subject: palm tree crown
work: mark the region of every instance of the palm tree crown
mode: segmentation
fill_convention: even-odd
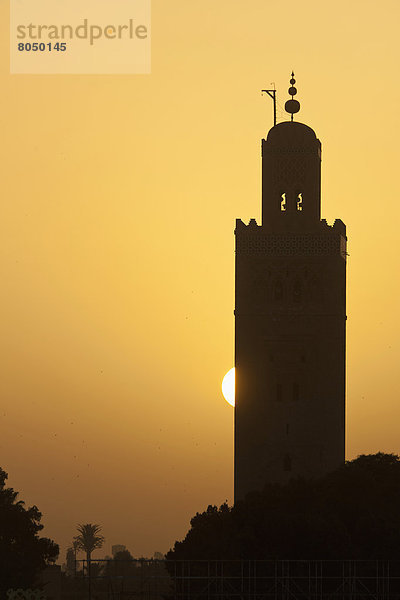
[[[86,552],[88,559],[90,559],[91,553],[97,548],[101,548],[103,545],[105,539],[102,535],[98,535],[102,528],[96,524],[79,524],[77,528],[79,535],[75,536],[74,539],[78,548]]]

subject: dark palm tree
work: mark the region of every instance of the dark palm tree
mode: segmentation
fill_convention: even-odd
[[[94,524],[78,524],[77,529],[80,534],[74,537],[74,541],[79,549],[83,550],[86,554],[88,571],[89,585],[89,599],[91,596],[91,555],[94,550],[102,547],[105,539],[99,532],[101,531],[101,526]]]
[[[102,535],[98,535],[101,530],[101,526],[94,524],[78,524],[77,529],[80,534],[74,537],[74,541],[76,541],[76,547],[86,553],[87,560],[90,561],[92,552],[97,548],[102,548],[105,539]]]

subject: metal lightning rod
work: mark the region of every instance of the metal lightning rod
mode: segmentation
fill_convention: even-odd
[[[262,93],[266,93],[270,96],[273,101],[274,117],[274,127],[276,124],[276,93],[275,84],[272,84],[270,85],[274,85],[274,89],[266,90],[262,90]]]

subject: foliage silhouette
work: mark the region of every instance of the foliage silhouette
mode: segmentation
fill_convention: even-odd
[[[107,562],[106,569],[106,574],[111,577],[131,576],[136,573],[136,563],[133,558],[129,550],[124,550],[116,553],[113,559]]]
[[[77,529],[80,534],[74,537],[74,541],[77,542],[76,547],[86,553],[87,560],[89,564],[91,559],[91,555],[94,550],[102,547],[105,539],[102,535],[99,534],[101,530],[101,526],[94,524],[78,524]]]
[[[167,555],[167,559],[349,559],[400,559],[400,459],[398,455],[380,453],[372,455],[362,455],[321,479],[307,480],[302,479],[292,480],[287,485],[267,484],[262,492],[252,492],[234,506],[209,506],[205,512],[196,514],[191,521],[191,527],[184,540],[176,543]]]
[[[92,575],[97,576],[102,571],[96,565],[94,570],[92,569],[91,560],[91,555],[94,550],[103,546],[104,541],[104,537],[99,534],[101,527],[96,524],[79,524],[77,528],[79,535],[74,537],[74,539],[77,543],[77,547],[86,553],[88,582],[88,595],[90,600],[92,596],[91,592],[92,588]]]
[[[114,592],[121,594],[134,589],[136,582],[132,579],[137,576],[138,571],[136,564],[129,550],[124,550],[116,553],[111,561],[107,561],[104,574],[107,576],[108,580],[112,582]]]
[[[40,522],[42,515],[36,506],[25,508],[23,501],[17,499],[19,493],[10,488],[6,488],[5,484],[8,474],[0,468],[0,597],[5,597],[6,590],[11,589],[37,587],[37,578],[46,565],[55,562],[59,553],[59,546],[47,538],[39,537],[38,532],[42,530],[43,526]]]

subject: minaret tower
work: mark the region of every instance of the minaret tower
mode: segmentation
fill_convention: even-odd
[[[262,224],[258,225],[252,218],[247,226],[238,218],[236,226],[235,355],[236,383],[235,428],[235,502],[253,490],[259,490],[268,482],[284,482],[297,477],[317,477],[337,468],[344,462],[345,438],[345,342],[346,308],[346,231],[344,223],[337,219],[332,226],[320,218],[321,144],[311,128],[292,119],[300,108],[292,72],[289,91],[291,98],[284,105],[292,120],[274,125],[262,143]]]

